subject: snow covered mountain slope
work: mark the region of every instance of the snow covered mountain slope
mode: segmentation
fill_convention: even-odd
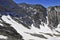
[[[48,9],[47,9],[41,5],[39,4],[32,4],[34,5],[30,4],[22,3],[21,4],[17,4],[12,0],[0,0],[0,40],[60,40],[60,6],[49,7]]]
[[[2,15],[1,19],[5,22],[9,24],[10,24],[10,26],[14,28],[23,38],[25,40],[60,40],[60,32],[59,28],[58,28],[52,30],[47,26],[49,25],[44,23],[44,25],[40,25],[40,28],[39,29],[33,26],[33,24],[31,25],[31,29],[29,29],[25,27],[20,23],[19,23],[13,19],[12,18],[10,15]],[[3,26],[3,24],[0,25]],[[59,25],[57,26],[59,27]]]

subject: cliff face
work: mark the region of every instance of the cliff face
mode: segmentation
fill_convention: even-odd
[[[18,5],[14,2],[12,1],[14,0],[7,0],[9,1],[5,0],[0,0],[1,4],[0,2],[0,10],[2,11],[9,12],[13,12],[11,15],[13,16],[14,15],[19,17],[18,18],[20,17],[21,20],[19,21],[24,21],[22,23],[27,26],[31,26],[33,23],[35,27],[39,28],[39,26],[41,23],[41,21],[45,23],[46,23],[46,17],[47,13],[46,12],[46,8],[41,5],[37,4],[34,5],[30,4],[22,3]],[[14,13],[15,13],[16,14],[14,14]],[[16,19],[16,18],[15,17],[15,19]],[[12,15],[12,14],[13,14],[13,15]]]
[[[37,4],[32,5],[32,4],[21,3],[21,4],[19,4],[19,7],[22,7],[25,11],[26,16],[22,17],[23,19],[26,19],[26,20],[23,20],[23,22],[25,22],[26,24],[28,24],[29,27],[31,24],[34,24],[35,27],[39,28],[40,26],[39,26],[41,24],[41,22],[43,22],[46,23],[46,16],[47,16],[47,13],[46,13],[46,8],[41,5]],[[28,20],[27,19],[28,19]],[[27,20],[27,21],[26,21]],[[29,21],[30,20],[30,21]],[[27,21],[28,21],[28,22]]]
[[[47,9],[48,15],[49,25],[52,27],[56,28],[57,26],[60,22],[60,6],[53,6],[55,7],[50,7]]]

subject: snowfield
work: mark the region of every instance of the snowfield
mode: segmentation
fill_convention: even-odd
[[[3,15],[1,18],[2,18],[2,20],[4,20],[6,23],[11,24],[11,27],[13,27],[18,33],[23,36],[23,38],[24,40],[60,40],[60,36],[55,36],[55,35],[59,35],[60,33],[59,32],[60,32],[60,23],[57,28],[52,30],[48,26],[49,25],[44,23],[44,26],[43,25],[40,25],[40,29],[37,28],[33,26],[33,24],[31,25],[31,29],[28,29],[21,24],[18,23],[19,23],[12,19],[8,14],[7,16]],[[43,35],[45,38],[39,36],[35,36],[39,34],[39,35]],[[0,24],[1,25],[3,26],[3,24]],[[57,31],[59,31],[58,33]],[[33,34],[36,34],[36,35]],[[7,38],[7,37],[4,37]],[[58,30],[56,31],[56,30]],[[56,34],[54,35],[54,34]],[[1,37],[1,36],[0,37]]]

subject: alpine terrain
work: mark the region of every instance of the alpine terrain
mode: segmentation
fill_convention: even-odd
[[[47,8],[46,8],[40,4],[29,4],[23,3],[17,4],[12,0],[0,0],[0,40],[60,40],[60,6],[51,6]]]

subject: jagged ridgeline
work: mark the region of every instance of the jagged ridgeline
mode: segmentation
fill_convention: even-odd
[[[18,31],[13,28],[14,27],[16,26],[16,27],[18,27],[18,25],[16,25],[12,27],[12,23],[22,24],[24,28],[29,29],[30,30],[33,27],[31,26],[33,24],[33,25],[35,28],[40,29],[40,25],[46,26],[44,24],[47,24],[47,17],[48,17],[48,27],[50,27],[50,29],[54,29],[54,28],[57,28],[57,25],[60,23],[60,14],[59,13],[60,13],[60,6],[54,6],[54,7],[45,8],[45,7],[39,4],[26,4],[26,3],[20,3],[20,4],[17,4],[13,0],[0,0],[0,22],[1,24],[0,24],[0,35],[4,35],[4,36],[7,36],[8,37],[7,40],[23,40],[23,36],[21,35],[17,32]],[[44,36],[43,35],[38,35],[40,37],[42,38],[43,36],[45,39],[48,39]],[[7,23],[6,20],[4,19],[4,17],[7,18],[9,20]],[[37,34],[30,34],[34,36],[37,36]],[[8,23],[8,22],[12,22],[12,23]],[[21,31],[24,30],[23,29]],[[20,26],[19,26],[20,27]],[[42,36],[42,37],[41,37]]]
[[[1,12],[4,11],[2,12],[10,12],[5,14],[9,14],[12,16],[20,18],[21,19],[17,21],[20,22],[25,26],[28,28],[31,28],[27,26],[31,26],[33,23],[35,27],[40,28],[40,26],[39,26],[41,23],[42,22],[46,23],[46,17],[47,13],[46,12],[46,8],[41,5],[37,4],[31,5],[33,4],[29,4],[23,3],[17,5],[17,4],[12,1],[14,0],[0,0],[2,2],[0,3],[1,5],[0,4]],[[18,19],[14,18],[12,18],[16,20]],[[6,13],[2,13],[4,14]]]

